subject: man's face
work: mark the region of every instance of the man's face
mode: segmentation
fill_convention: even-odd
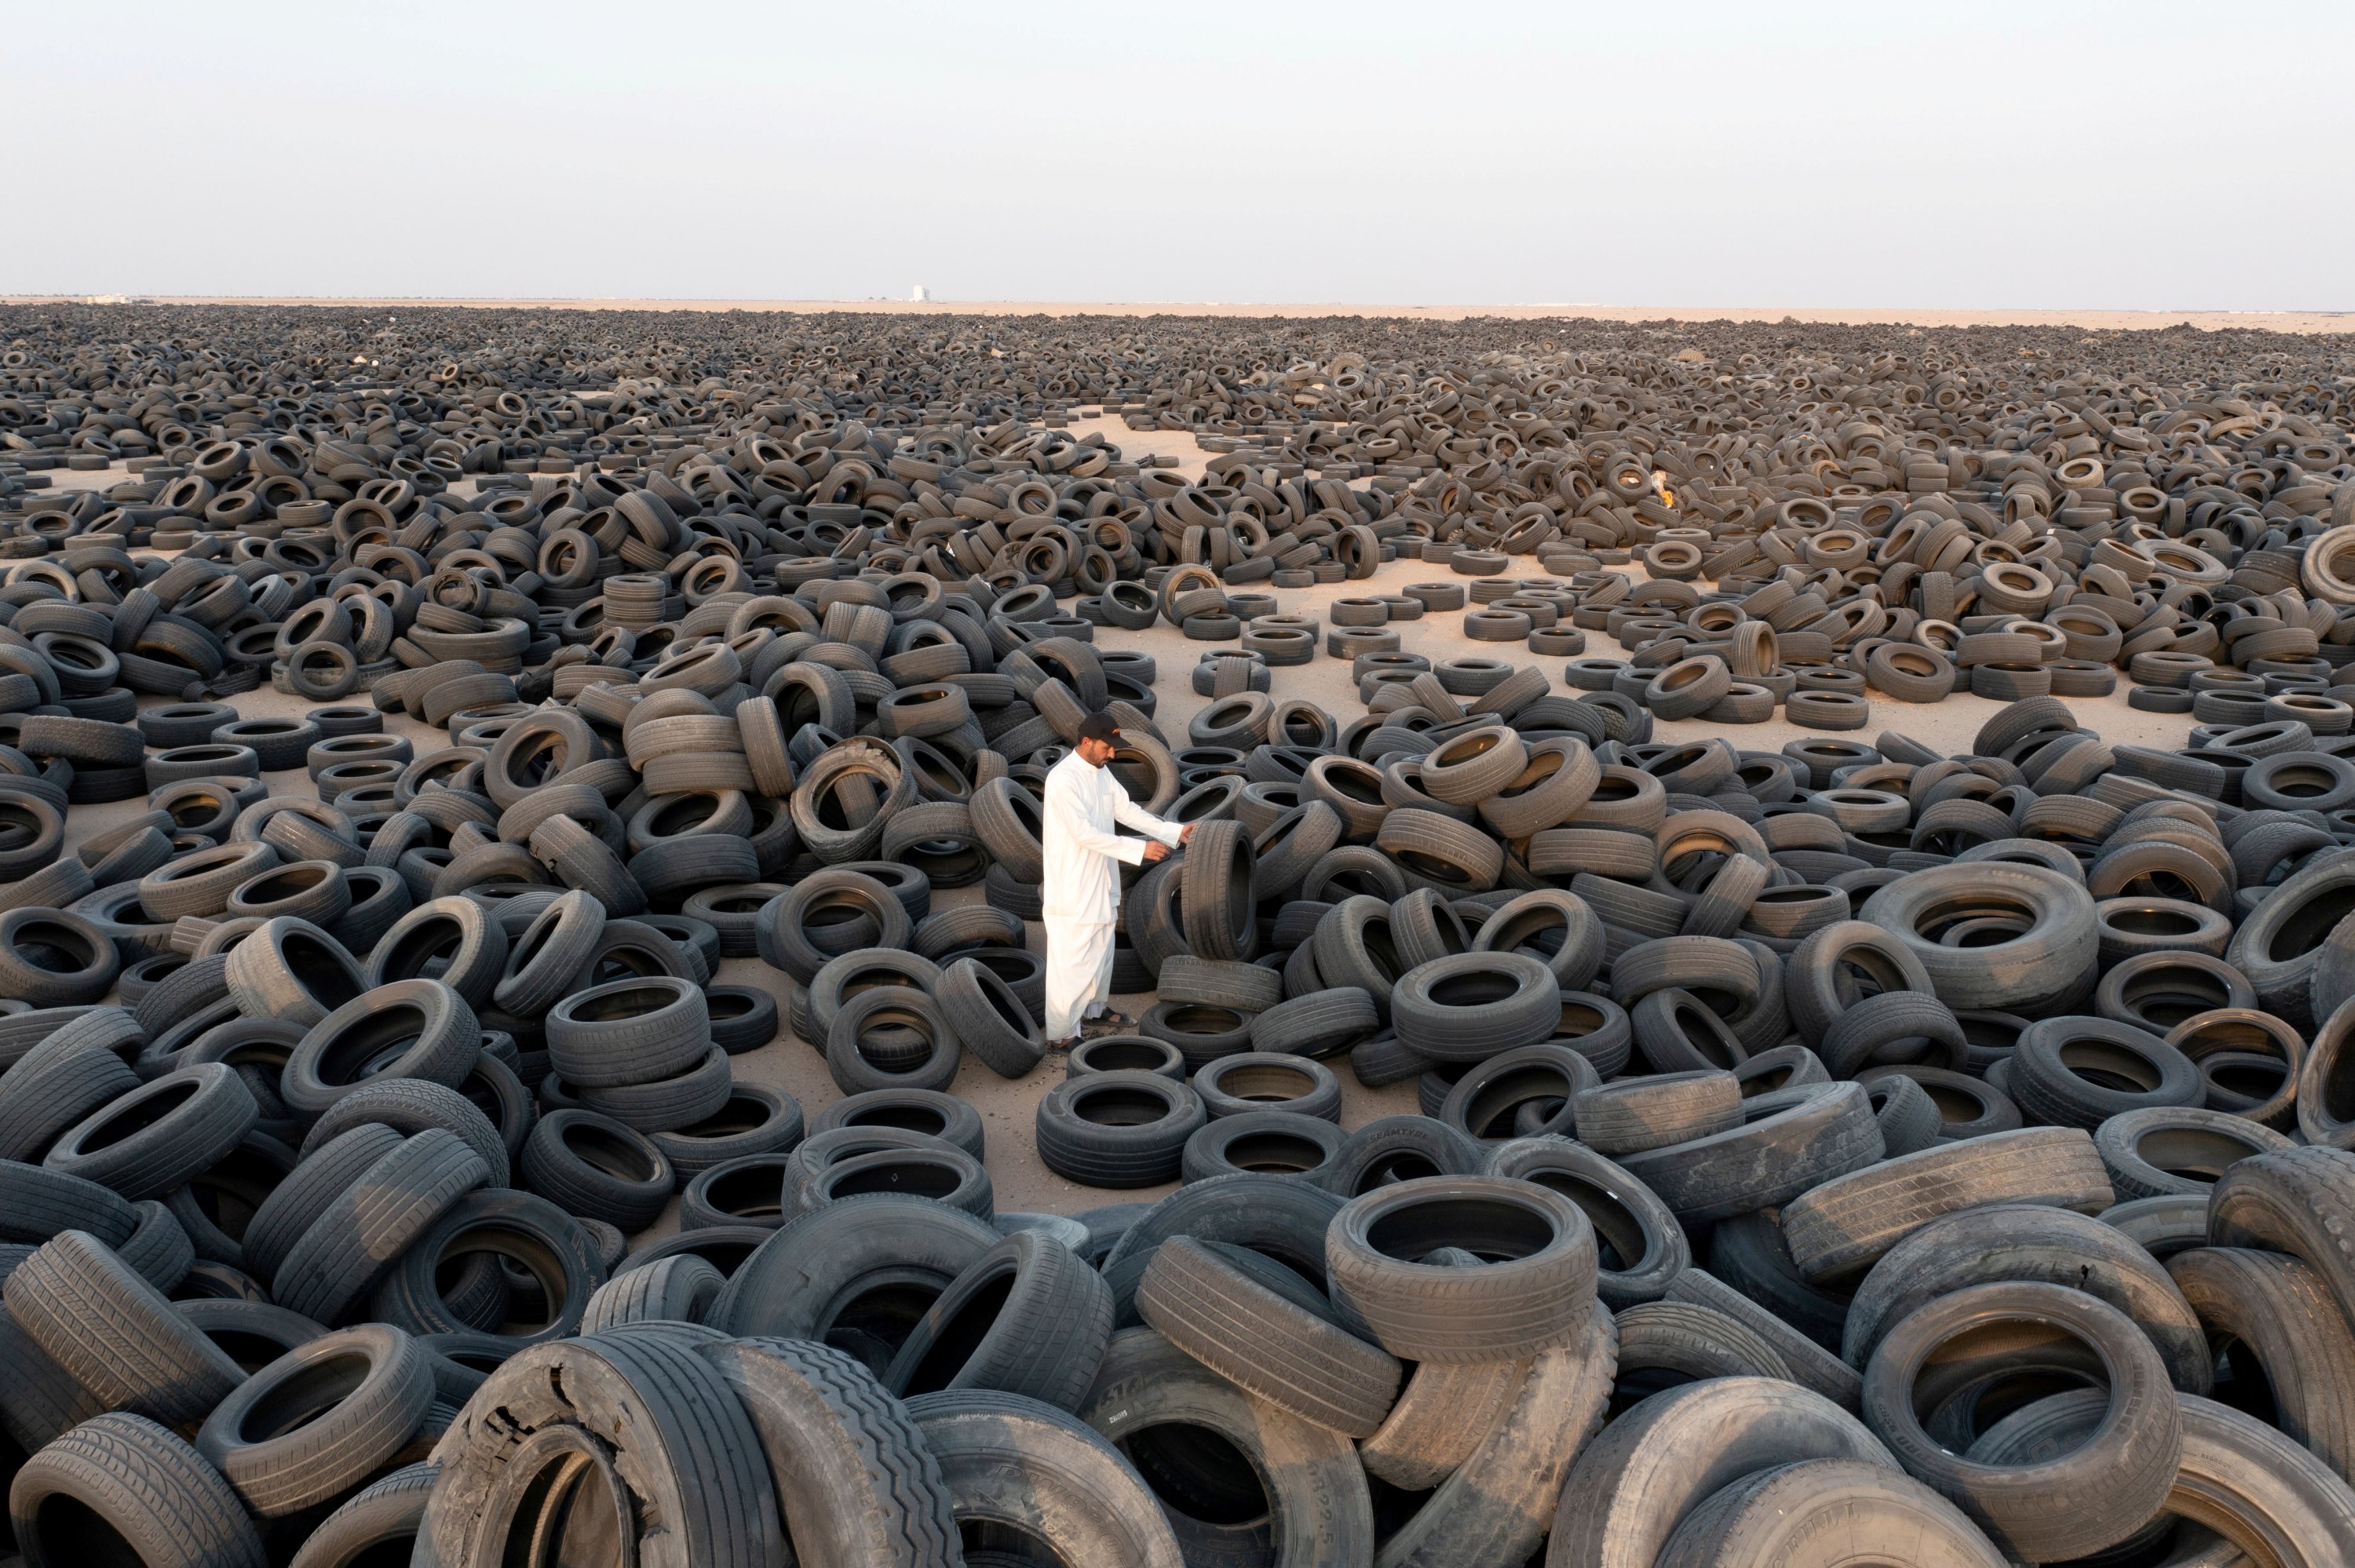
[[[1083,760],[1095,767],[1102,768],[1107,764],[1114,753],[1114,745],[1111,741],[1083,738],[1077,745],[1076,751]]]

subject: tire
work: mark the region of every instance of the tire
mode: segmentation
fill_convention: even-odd
[[[1380,1426],[1359,1441],[1359,1453],[1369,1475],[1406,1492],[1432,1491],[1465,1463],[1523,1396],[1535,1361],[1508,1361],[1415,1368]],[[1576,1353],[1567,1347],[1546,1354],[1568,1357]]]
[[[1600,1085],[1594,1069],[1585,1057],[1564,1045],[1550,1042],[1502,1053],[1476,1065],[1457,1080],[1442,1107],[1439,1118],[1476,1139],[1497,1140],[1518,1136],[1572,1135],[1577,1099]]]
[[[2177,1254],[2166,1269],[2204,1327],[2211,1349],[2242,1351],[2232,1361],[2239,1379],[2248,1377],[2247,1361],[2254,1360],[2271,1396],[2273,1425],[2318,1457],[2343,1478],[2355,1465],[2355,1335],[2318,1275],[2305,1265],[2279,1255],[2231,1248],[2200,1248]]]
[[[428,1355],[406,1332],[373,1323],[314,1339],[245,1381],[207,1417],[195,1444],[260,1518],[281,1518],[335,1499],[365,1481],[409,1443],[434,1397]]]
[[[1250,1279],[1189,1237],[1175,1237],[1156,1248],[1136,1293],[1136,1309],[1169,1342],[1246,1391],[1316,1425],[1350,1436],[1366,1437],[1380,1426],[1397,1395],[1402,1372],[1395,1359]]]
[[[956,1277],[914,1327],[882,1381],[899,1394],[993,1388],[1068,1409],[1076,1407],[1092,1380],[1112,1330],[1113,1302],[1109,1286],[1065,1246],[1037,1233],[1022,1232],[1007,1237]]]
[[[1969,1046],[1962,1024],[1937,997],[1913,991],[1883,991],[1843,1009],[1820,1037],[1818,1047],[1826,1070],[1834,1078],[1854,1078],[1880,1054],[1897,1047],[1897,1059],[1962,1072],[1969,1066]],[[1942,1047],[1940,1059],[1930,1059]]]
[[[1179,1544],[1143,1478],[1115,1446],[1093,1430],[1055,1408],[1007,1394],[971,1391],[920,1395],[906,1405],[922,1436],[922,1447],[937,1465],[959,1525],[974,1539],[988,1539],[993,1527],[1041,1542],[1062,1562],[1135,1564],[1139,1568],[1183,1568]],[[876,1559],[876,1568],[894,1567],[903,1559]],[[968,1547],[964,1561],[975,1563],[980,1549]],[[837,1555],[824,1562],[854,1562]]]
[[[2160,1353],[2177,1389],[2204,1393],[2211,1381],[2213,1358],[2193,1309],[2156,1261],[2130,1237],[2105,1223],[2071,1211],[2041,1205],[1998,1203],[1953,1213],[1926,1224],[1886,1255],[1855,1291],[1841,1333],[1839,1351],[1846,1363],[1862,1371],[1886,1333],[1915,1311],[1947,1294],[1996,1281],[2036,1282],[2066,1287],[2094,1297],[2132,1319]]]
[[[1254,1500],[1247,1505],[1268,1514],[1260,1560],[1286,1563],[1370,1563],[1376,1548],[1371,1499],[1352,1444],[1246,1394],[1188,1357],[1149,1329],[1115,1335],[1080,1416],[1138,1463],[1139,1471],[1151,1479],[1181,1543],[1224,1534],[1215,1524],[1186,1510],[1206,1484]],[[1218,1472],[1212,1462],[1174,1444],[1187,1427],[1206,1428],[1241,1454],[1245,1473]]]
[[[1858,1080],[1870,1086],[1888,1077],[1901,1076],[1912,1079],[1929,1095],[1941,1118],[1938,1135],[1940,1141],[1955,1142],[2019,1128],[2024,1120],[2017,1105],[2000,1090],[1983,1079],[1943,1069],[1903,1066],[1868,1068]]]
[[[1859,921],[1890,933],[1928,974],[1936,995],[1952,1009],[2010,1012],[2031,1017],[2049,1014],[2092,985],[2100,935],[2092,895],[2084,886],[2043,867],[1992,862],[1934,867],[1911,874],[1872,894],[1859,911]],[[2019,912],[2029,920],[2029,930],[1994,946],[1946,948],[1920,927],[1924,918],[1960,899],[1972,900],[1972,906]]]
[[[978,962],[968,958],[949,965],[943,973],[935,998],[957,1042],[1001,1077],[1018,1080],[1043,1060],[1046,1044],[1039,1024],[1003,980]]]
[[[1683,1520],[1724,1487],[1750,1475],[1811,1459],[1845,1459],[1895,1469],[1889,1451],[1861,1423],[1822,1397],[1776,1379],[1734,1377],[1711,1380],[1655,1393],[1618,1417],[1577,1457],[1561,1489],[1548,1549],[1548,1568],[1635,1568],[1654,1563]]]
[[[166,1075],[107,1104],[56,1139],[42,1160],[48,1170],[103,1185],[135,1202],[174,1191],[228,1155],[252,1130],[261,1110],[236,1069],[223,1064],[206,1064]]]
[[[13,908],[0,915],[0,993],[45,1008],[95,1003],[109,992],[123,962],[115,942],[101,927],[81,916],[64,910],[34,906]],[[27,945],[61,956],[70,967],[60,967],[35,959],[22,949]]]
[[[1793,1200],[1783,1209],[1783,1234],[1795,1263],[1812,1280],[1837,1277],[1868,1266],[1923,1224],[1955,1211],[1997,1203],[2042,1203],[2091,1214],[2110,1207],[2117,1200],[2090,1138],[2076,1128],[2035,1128],[1947,1144],[1828,1181]]]
[[[804,1117],[799,1102],[783,1090],[747,1082],[732,1082],[720,1107],[704,1118],[678,1127],[649,1130],[648,1139],[669,1161],[679,1179],[687,1180],[719,1164],[751,1156],[790,1151],[804,1140]]]
[[[352,1496],[314,1529],[293,1559],[290,1568],[362,1568],[378,1550],[394,1559],[409,1549],[421,1525],[431,1491],[440,1474],[437,1466],[420,1462],[394,1471]]]
[[[1474,951],[1518,953],[1537,958],[1552,971],[1561,991],[1582,991],[1601,969],[1605,952],[1604,927],[1586,901],[1574,894],[1553,889],[1524,893],[1498,907],[1480,927],[1472,946]],[[1538,939],[1560,931],[1559,945],[1550,954],[1544,951]]]
[[[603,1219],[629,1234],[647,1228],[664,1213],[677,1186],[677,1174],[668,1159],[646,1137],[609,1118],[577,1110],[559,1110],[539,1119],[526,1144],[520,1164],[526,1187],[569,1213]]]
[[[700,987],[669,976],[655,976],[596,985],[564,997],[545,1016],[547,1045],[555,1072],[575,1090],[624,1087],[674,1078],[693,1070],[712,1050],[708,1008]]]
[[[44,1245],[8,1274],[4,1290],[9,1316],[63,1371],[107,1406],[174,1425],[197,1422],[245,1379],[242,1370],[173,1308],[168,1300],[107,1248],[81,1232],[67,1232]]]
[[[1847,971],[1857,969],[1882,993],[1904,991],[1930,994],[1934,987],[1931,975],[1916,955],[1890,932],[1860,919],[1829,925],[1803,940],[1785,966],[1785,998],[1793,1023],[1805,1043],[1828,1047],[1830,1031],[1867,996]]]
[[[1603,1155],[1615,1157],[1716,1135],[1742,1125],[1741,1091],[1732,1073],[1709,1070],[1668,1074],[1584,1088],[1573,1097],[1578,1139]]]
[[[1373,998],[1357,988],[1336,985],[1292,998],[1248,1020],[1246,1032],[1251,1052],[1306,1056],[1327,1054],[1347,1047],[1380,1026],[1380,1016]]]
[[[604,1266],[587,1233],[554,1204],[530,1194],[503,1189],[466,1194],[426,1228],[382,1276],[370,1304],[379,1319],[421,1335],[458,1332],[475,1326],[464,1320],[443,1292],[447,1263],[461,1254],[484,1254],[515,1264],[536,1279],[545,1301],[539,1311],[548,1319],[541,1327],[511,1333],[497,1325],[500,1336],[530,1345],[575,1333],[589,1298],[607,1277]]]
[[[2041,1019],[2022,1032],[2010,1060],[2007,1089],[2026,1114],[2045,1124],[2092,1129],[2115,1116],[2146,1109],[2196,1107],[2207,1092],[2198,1068],[2182,1052],[2140,1029],[2103,1019],[2071,1016]],[[2133,1088],[2110,1087],[2102,1079],[2124,1080]]]
[[[575,890],[560,895],[539,913],[509,946],[504,974],[494,989],[493,999],[497,1010],[515,1017],[541,1017],[571,989],[573,979],[590,960],[606,923],[606,906],[588,894]]]
[[[1255,940],[1254,856],[1250,840],[1240,823],[1229,820],[1199,822],[1178,861],[1186,947],[1192,955],[1209,960],[1238,960],[1251,958]]]
[[[1561,987],[1550,969],[1532,958],[1510,953],[1474,953],[1449,957],[1417,967],[1400,978],[1391,996],[1391,1015],[1400,1041],[1410,1049],[1438,1062],[1477,1062],[1520,1045],[1534,1044],[1550,1037],[1561,1017]]]
[[[264,1301],[241,1299],[175,1300],[173,1308],[232,1358],[250,1376],[328,1331],[322,1325]]]
[[[1273,1052],[1251,1052],[1221,1058],[1197,1070],[1190,1082],[1212,1119],[1263,1110],[1275,1110],[1338,1123],[1341,1107],[1340,1085],[1329,1070],[1308,1058]]]
[[[16,1542],[28,1563],[64,1563],[109,1547],[151,1568],[266,1568],[264,1544],[229,1485],[193,1447],[154,1421],[119,1411],[87,1421],[26,1461],[10,1487],[10,1511]]]
[[[1638,1179],[1591,1150],[1562,1138],[1540,1137],[1516,1139],[1496,1147],[1490,1153],[1487,1173],[1498,1179],[1533,1182],[1566,1196],[1586,1213],[1595,1236],[1598,1257],[1596,1294],[1613,1311],[1663,1297],[1691,1261],[1691,1247],[1671,1212]]]
[[[1873,1109],[1887,1157],[1893,1159],[1929,1149],[1937,1142],[1943,1127],[1937,1105],[1917,1079],[1891,1074],[1876,1079],[1867,1086],[1868,1099]]]
[[[1597,1302],[1582,1333],[1570,1344],[1540,1352],[1498,1418],[1417,1511],[1385,1544],[1380,1562],[1391,1568],[1505,1568],[1533,1557],[1547,1533],[1574,1461],[1600,1426],[1618,1366],[1618,1334],[1611,1315]],[[1419,1367],[1417,1379],[1443,1370]]]
[[[1336,1302],[1366,1325],[1379,1344],[1403,1360],[1457,1362],[1524,1357],[1568,1340],[1579,1330],[1594,1293],[1595,1234],[1582,1210],[1562,1195],[1534,1184],[1486,1178],[1437,1177],[1401,1182],[1350,1201],[1334,1219],[1326,1241],[1327,1263]],[[1497,1260],[1475,1270],[1435,1266],[1416,1259],[1442,1246],[1460,1246]]]
[[[465,1080],[480,1052],[483,1031],[474,1013],[455,991],[435,980],[398,981],[357,996],[314,1022],[290,1057],[282,1080],[281,1094],[292,1109],[315,1118],[365,1083],[384,1079],[417,1078],[454,1088]],[[259,934],[231,952],[233,971],[237,957]]]
[[[2264,1422],[2209,1400],[2179,1394],[2183,1436],[2181,1462],[2166,1504],[2168,1510],[2216,1531],[2260,1562],[2283,1563],[2284,1568],[2318,1568],[2355,1559],[2355,1495],[2318,1457]]]
[[[1325,1171],[1324,1185],[1345,1200],[1398,1181],[1434,1175],[1475,1176],[1486,1171],[1489,1151],[1460,1128],[1431,1117],[1394,1116],[1376,1119],[1350,1134]]]
[[[384,1273],[432,1228],[438,1219],[488,1178],[485,1163],[455,1136],[437,1128],[413,1135],[377,1160],[327,1202],[291,1247],[272,1277],[272,1294],[278,1303],[329,1326],[336,1326]]]
[[[812,1211],[775,1231],[730,1278],[729,1286],[707,1320],[720,1330],[740,1336],[825,1340],[842,1313],[856,1311],[865,1292],[928,1289],[935,1296],[1002,1239],[986,1223],[929,1200],[888,1193],[848,1198]],[[915,1314],[898,1319],[903,1331]]]
[[[935,1091],[884,1090],[837,1101],[809,1123],[809,1136],[842,1128],[894,1128],[941,1139],[981,1160],[986,1138],[979,1115],[969,1104],[951,1095]]]
[[[403,1133],[383,1124],[368,1123],[339,1132],[303,1156],[296,1168],[260,1203],[240,1239],[249,1269],[264,1281],[273,1280],[287,1255],[334,1199],[355,1185],[364,1172],[402,1144]]]
[[[1744,1125],[1735,1130],[1627,1156],[1623,1162],[1628,1172],[1646,1183],[1688,1226],[1782,1205],[1825,1181],[1873,1164],[1881,1155],[1878,1128],[1861,1086],[1843,1084],[1785,1089],[1743,1100]]]
[[[1089,1186],[1114,1188],[1150,1186],[1177,1178],[1188,1140],[1208,1120],[1207,1109],[1191,1087],[1148,1072],[1125,1071],[1092,1074],[1057,1085],[1040,1100],[1034,1126],[1040,1161],[1057,1174]]]
[[[139,1088],[141,1081],[135,1072],[112,1051],[91,1047],[55,1053],[45,1042],[0,1075],[0,1159],[38,1162],[62,1132],[114,1100]]]
[[[1180,1153],[1180,1181],[1189,1183],[1247,1171],[1273,1173],[1322,1185],[1346,1139],[1335,1123],[1280,1110],[1252,1110],[1209,1121],[1194,1132]]]
[[[2094,1144],[2120,1201],[2174,1193],[2206,1195],[2225,1169],[2238,1160],[2292,1147],[2291,1139],[2243,1117],[2192,1107],[2163,1107],[2126,1112],[2105,1120],[2094,1131]]]
[[[914,927],[905,906],[881,883],[863,873],[837,867],[809,874],[763,907],[754,921],[762,960],[793,975],[797,982],[807,986],[831,958],[861,948],[906,948]]]
[[[1665,1299],[1708,1309],[1741,1326],[1779,1356],[1788,1379],[1853,1414],[1861,1407],[1862,1383],[1859,1374],[1837,1356],[1757,1302],[1701,1268],[1687,1268],[1670,1283]]]
[[[2129,1319],[2092,1297],[2051,1284],[2006,1282],[1978,1286],[1946,1295],[1900,1321],[1881,1341],[1866,1370],[1865,1419],[1907,1472],[1954,1501],[2004,1551],[2019,1561],[2045,1562],[2088,1555],[2126,1540],[2156,1517],[2167,1501],[2181,1452],[2181,1424],[2175,1393],[2159,1354]],[[1931,1369],[1943,1347],[2007,1323],[2027,1326],[2042,1361],[2107,1374],[2109,1414],[2088,1442],[2052,1458],[2007,1464],[1970,1461],[1953,1450],[1984,1439],[1980,1433],[1956,1432],[1944,1444],[1926,1430],[1914,1401],[1936,1397],[1916,1386],[1930,1378],[1937,1387],[1960,1388],[2023,1353],[1987,1345],[1975,1356],[1960,1350]]]
[[[709,1568],[759,1568],[783,1560],[786,1548],[776,1496],[753,1419],[695,1340],[669,1332],[636,1329],[524,1349],[493,1373],[434,1449],[442,1475],[430,1496],[415,1552],[418,1561],[454,1564],[502,1561],[521,1551],[533,1510],[516,1518],[531,1479],[562,1457],[593,1451],[614,1453],[606,1484],[624,1489],[609,1505],[636,1531],[660,1520],[641,1562],[669,1552]]]
[[[1617,1314],[1620,1345],[1619,1371],[1614,1394],[1614,1405],[1631,1405],[1658,1389],[1717,1378],[1762,1377],[1796,1383],[1786,1363],[1770,1342],[1741,1321],[1712,1308],[1692,1302],[1666,1299],[1632,1307]]]
[[[266,922],[230,948],[223,973],[230,997],[244,1016],[274,1018],[309,1029],[359,998],[367,990],[359,967],[332,937],[307,923],[282,917]]]
[[[407,1137],[436,1127],[453,1133],[484,1160],[493,1185],[506,1185],[510,1164],[507,1134],[460,1091],[424,1079],[374,1077],[341,1097],[312,1125],[303,1140],[301,1155],[305,1160],[353,1128],[373,1123]],[[486,1057],[477,1060],[476,1072],[482,1072]]]
[[[591,1294],[583,1312],[581,1331],[584,1338],[633,1323],[653,1322],[702,1323],[725,1287],[726,1280],[709,1262],[690,1253],[668,1256],[612,1277]]]
[[[1896,1539],[1905,1542],[1906,1561],[1917,1568],[2001,1568],[2007,1560],[1962,1512],[1929,1488],[1876,1463],[1848,1459],[1820,1459],[1764,1469],[1724,1487],[1686,1515],[1655,1559],[1658,1568],[1763,1568],[1769,1563],[1826,1563],[1864,1557]]]

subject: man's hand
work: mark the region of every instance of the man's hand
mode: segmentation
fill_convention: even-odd
[[[1188,844],[1194,834],[1198,824],[1192,823],[1187,823],[1181,827],[1180,835],[1180,845]]]
[[[1167,858],[1170,853],[1169,847],[1156,840],[1149,840],[1145,841],[1144,856],[1144,863],[1148,864],[1157,863]]]

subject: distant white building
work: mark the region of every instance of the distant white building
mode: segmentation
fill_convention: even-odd
[[[928,288],[919,282],[911,288],[911,302],[925,302],[930,301],[931,297]]]

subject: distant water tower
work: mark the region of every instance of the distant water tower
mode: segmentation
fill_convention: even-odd
[[[927,302],[931,298],[929,291],[924,285],[918,283],[911,288],[911,302]]]

